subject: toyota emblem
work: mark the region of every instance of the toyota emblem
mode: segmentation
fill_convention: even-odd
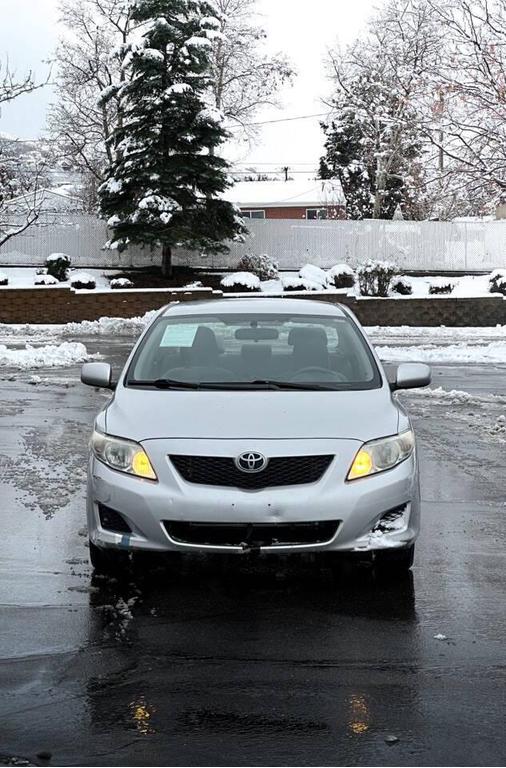
[[[251,451],[240,454],[235,461],[237,468],[243,472],[248,473],[258,473],[264,470],[268,464],[268,459],[260,453]]]

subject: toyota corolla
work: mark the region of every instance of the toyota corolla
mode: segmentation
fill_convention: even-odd
[[[249,553],[358,552],[384,567],[403,569],[411,568],[420,522],[420,496],[415,439],[409,417],[392,392],[430,384],[430,368],[419,364],[402,364],[388,377],[355,316],[344,306],[305,300],[256,298],[175,304],[160,311],[139,339],[117,381],[113,381],[111,367],[105,363],[87,363],[81,372],[84,384],[113,390],[113,396],[97,417],[90,445],[87,509],[91,561],[96,570],[108,573],[124,566],[127,556],[142,552],[171,553],[197,551]]]

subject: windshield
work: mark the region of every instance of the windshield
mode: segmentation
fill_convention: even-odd
[[[345,316],[329,316],[244,314],[236,315],[216,315],[161,317],[140,344],[127,373],[125,386],[149,386],[162,388],[227,389],[310,389],[355,390],[379,388],[382,382],[379,371],[369,348],[355,324]]]

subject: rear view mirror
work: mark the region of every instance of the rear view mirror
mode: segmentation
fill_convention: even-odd
[[[392,391],[418,388],[428,386],[431,382],[432,376],[430,367],[428,365],[419,363],[404,363],[399,366],[396,373],[395,380],[391,385]]]
[[[95,362],[93,363],[86,363],[82,366],[81,373],[81,382],[89,386],[110,389],[114,389],[115,385],[112,381],[112,370],[110,365],[106,363]]]
[[[279,333],[277,329],[265,327],[252,327],[250,328],[240,328],[236,330],[235,337],[237,340],[248,341],[273,341],[279,339]]]

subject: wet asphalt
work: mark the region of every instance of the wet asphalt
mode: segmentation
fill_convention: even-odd
[[[312,559],[184,558],[176,566],[141,569],[123,584],[93,578],[87,558],[84,496],[86,443],[95,414],[106,396],[78,384],[78,368],[37,371],[42,380],[33,385],[28,372],[0,370],[0,764],[69,765],[394,765],[503,765],[506,757],[505,708],[505,434],[500,417],[506,413],[506,367],[440,367],[434,370],[435,386],[469,391],[474,397],[464,404],[414,393],[404,396],[419,437],[424,521],[413,573],[396,580],[383,580],[368,568],[332,570]],[[128,339],[82,338],[90,351],[100,351],[119,367],[131,343]]]

